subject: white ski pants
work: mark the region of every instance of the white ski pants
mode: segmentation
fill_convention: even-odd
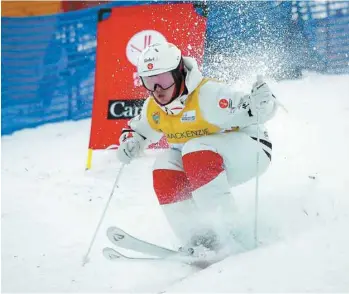
[[[243,183],[255,177],[257,172],[256,165],[257,152],[260,152],[259,167],[259,174],[264,173],[270,164],[271,152],[271,143],[262,139],[260,143],[243,132],[233,132],[213,135],[193,139],[185,143],[182,150],[170,149],[165,151],[159,155],[155,162],[153,170],[153,183],[155,192],[166,216],[174,232],[183,244],[190,244],[190,240],[193,235],[204,233],[208,230],[213,230],[222,241],[226,238],[232,223],[234,208],[233,198],[230,191],[232,187]]]

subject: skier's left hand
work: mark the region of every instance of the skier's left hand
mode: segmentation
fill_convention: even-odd
[[[266,110],[270,108],[268,104],[275,102],[276,98],[269,88],[269,86],[263,81],[262,80],[258,80],[258,81],[254,83],[250,96],[250,104],[252,115],[256,115],[258,111],[263,113],[265,109]]]

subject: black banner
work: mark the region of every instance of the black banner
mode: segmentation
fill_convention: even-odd
[[[129,119],[141,113],[142,107],[145,100],[141,99],[138,99],[134,100],[109,100],[108,107],[108,114],[107,119]]]

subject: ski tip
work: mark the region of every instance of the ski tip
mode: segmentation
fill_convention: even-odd
[[[121,229],[115,226],[112,226],[107,229],[107,234],[125,234],[125,232]]]
[[[121,259],[123,258],[123,255],[111,248],[107,247],[106,246],[103,250],[103,253],[104,257],[105,257],[110,260]]]
[[[110,241],[115,244],[120,242],[120,241],[124,240],[125,236],[125,234],[116,228],[114,227],[110,227],[107,231],[107,236]]]
[[[110,233],[114,232],[117,228],[112,226],[111,228],[110,226],[107,230],[107,234]]]

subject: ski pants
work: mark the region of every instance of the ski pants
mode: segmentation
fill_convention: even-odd
[[[257,176],[257,152],[259,152],[259,174],[264,173],[270,164],[271,156],[271,142],[262,139],[258,144],[256,139],[242,132],[233,132],[206,136],[189,140],[183,145],[182,150],[172,149],[166,150],[157,157],[153,169],[153,185],[156,195],[169,223],[175,234],[184,245],[189,244],[193,235],[204,234],[208,230],[214,231],[221,240],[226,239],[233,225],[234,201],[230,191],[232,187],[246,182]]]

